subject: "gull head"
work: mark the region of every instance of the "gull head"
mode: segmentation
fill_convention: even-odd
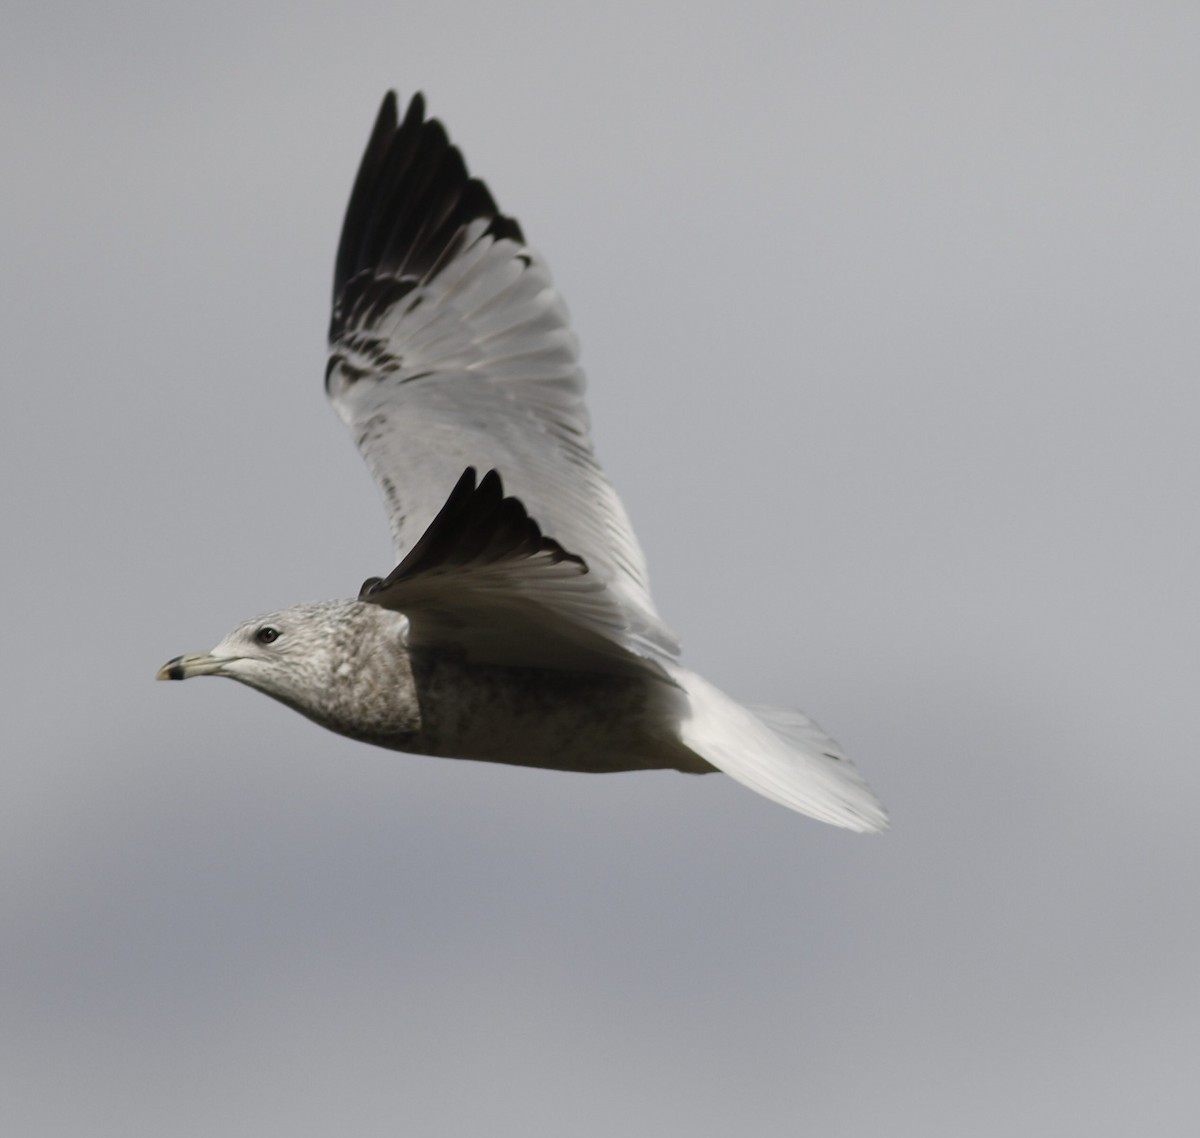
[[[406,673],[404,643],[407,621],[401,615],[358,601],[335,601],[295,605],[240,623],[212,651],[178,656],[164,664],[157,673],[158,680],[180,680],[207,675],[227,677],[272,697],[330,728],[349,734],[345,720],[348,711],[386,674],[401,691]]]
[[[226,676],[269,694],[295,687],[306,687],[327,677],[344,637],[339,635],[339,622],[348,608],[359,607],[355,602],[328,602],[298,605],[268,613],[239,624],[212,651],[179,656],[169,661],[157,673],[158,680],[181,680],[204,675]]]

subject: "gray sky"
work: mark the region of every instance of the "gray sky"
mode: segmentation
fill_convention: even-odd
[[[0,449],[6,531],[0,846],[0,1075],[11,1133],[65,1136],[252,1135],[960,1135],[1182,1133],[1193,1120],[1200,1037],[1196,678],[1200,239],[1200,11],[1181,4],[464,4],[19,4],[0,41],[0,273],[6,378]],[[351,594],[392,556],[376,491],[320,389],[332,258],[345,199],[380,96],[418,89],[557,274],[583,344],[597,446],[648,551],[657,600],[695,669],[743,699],[800,704],[842,740],[893,812],[893,832],[866,839],[803,820],[720,777],[561,775],[395,755],[342,740],[234,684],[155,685],[166,657],[211,646],[239,619],[294,601]]]

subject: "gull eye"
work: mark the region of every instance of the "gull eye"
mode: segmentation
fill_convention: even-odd
[[[262,626],[255,632],[254,637],[257,643],[265,645],[273,643],[279,637],[280,633],[276,628],[269,626]]]

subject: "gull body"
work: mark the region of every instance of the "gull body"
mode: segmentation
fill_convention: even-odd
[[[160,669],[160,679],[181,679],[199,675],[223,675],[272,697],[329,730],[363,742],[410,753],[594,773],[664,768],[704,774],[716,769],[684,746],[668,725],[678,712],[678,688],[646,671],[614,674],[481,663],[452,648],[410,654],[406,644],[408,621],[404,616],[370,604],[350,600],[301,604],[239,624],[212,652],[176,658]],[[255,640],[263,627],[279,634],[269,645]]]
[[[886,828],[886,812],[836,743],[804,715],[791,709],[743,706],[686,668],[651,599],[645,561],[623,506],[593,455],[576,343],[548,271],[515,222],[501,213],[417,95],[401,120],[391,92],[381,108],[351,193],[336,261],[326,390],[380,487],[389,516],[399,564],[385,577],[367,579],[357,598],[292,606],[240,624],[210,652],[177,657],[159,669],[160,680],[223,675],[274,698],[331,731],[398,751],[593,773],[663,768],[695,773],[721,771],[783,805],[835,825],[866,831]]]

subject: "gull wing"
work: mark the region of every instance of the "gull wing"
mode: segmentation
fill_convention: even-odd
[[[474,468],[465,471],[429,528],[388,578],[366,580],[358,599],[403,613],[409,619],[408,648],[413,651],[458,649],[477,662],[654,677],[661,685],[657,690],[664,725],[677,721],[680,742],[698,758],[776,802],[823,821],[863,832],[886,829],[887,813],[838,745],[804,714],[782,707],[744,707],[667,655],[650,658],[626,649],[622,611],[604,585],[591,575],[585,561],[545,534],[516,498],[505,497],[499,476],[492,470],[477,483]]]
[[[678,653],[677,643],[652,606],[644,557],[623,507],[594,457],[584,399],[584,380],[565,307],[541,258],[526,245],[518,223],[500,213],[485,185],[470,175],[439,121],[426,118],[422,95],[414,97],[400,122],[395,95],[389,91],[382,105],[351,194],[337,256],[326,389],[336,411],[349,428],[386,501],[398,559],[404,560],[439,511],[448,488],[467,466],[497,471],[512,495],[587,566],[590,582],[607,590],[607,602],[619,611],[624,646],[649,655]]]
[[[477,484],[475,469],[465,470],[440,511],[399,565],[385,578],[370,578],[363,585],[358,599],[403,613],[409,619],[409,650],[460,648],[475,662],[626,674],[653,666],[645,655],[632,651],[626,612],[582,558],[544,534],[517,498],[505,496],[500,476],[492,469]]]

